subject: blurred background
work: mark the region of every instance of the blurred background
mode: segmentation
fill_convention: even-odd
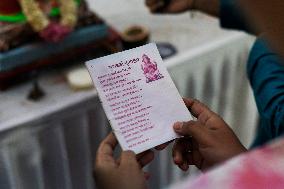
[[[96,91],[84,66],[85,61],[151,42],[157,43],[165,64],[182,96],[196,98],[203,102],[224,118],[237,134],[243,144],[247,147],[251,144],[258,121],[258,116],[251,89],[250,89],[245,70],[246,63],[254,38],[244,33],[220,29],[219,20],[198,12],[187,12],[183,14],[162,16],[150,14],[142,0],[115,0],[109,1],[99,0],[75,1],[79,11],[76,25],[72,25],[72,30],[60,33],[57,27],[35,31],[32,24],[22,21],[18,10],[13,10],[12,1],[0,4],[0,71],[0,189],[20,188],[27,189],[70,189],[95,188],[92,176],[93,160],[99,143],[107,134],[111,130],[99,101]],[[173,165],[171,158],[171,150],[167,150],[157,153],[154,161],[147,168],[151,173],[150,188],[164,188],[187,175],[193,175],[200,174],[193,167],[188,173],[184,174]],[[49,19],[55,22],[59,22],[52,4],[42,10],[53,12],[55,16]],[[4,17],[4,11],[8,4],[16,17]]]

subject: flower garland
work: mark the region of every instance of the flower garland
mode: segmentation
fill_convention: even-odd
[[[76,24],[77,20],[77,6],[74,0],[58,0],[59,2],[60,9],[61,13],[61,18],[59,23],[50,22],[46,15],[43,12],[40,8],[38,3],[34,0],[20,0],[20,3],[22,10],[26,17],[28,21],[34,30],[35,31],[40,33],[40,36],[50,42],[57,42],[64,38],[64,37],[72,31]]]

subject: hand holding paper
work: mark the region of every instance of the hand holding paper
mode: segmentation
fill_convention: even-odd
[[[187,171],[190,165],[194,165],[198,168],[204,171],[241,153],[246,152],[246,150],[232,130],[223,119],[213,112],[206,106],[200,102],[196,100],[188,99],[184,99],[185,104],[191,112],[197,119],[197,121],[179,122],[174,124],[174,130],[183,137],[176,140],[173,149],[173,153],[172,153],[175,164],[179,166],[183,171]]]
[[[173,130],[172,125],[177,121],[188,121],[193,119],[185,105],[163,63],[155,44],[149,44],[144,46],[90,61],[86,64],[99,95],[104,109],[116,136],[123,150],[131,150],[137,153],[145,151],[156,146],[177,138],[178,136]]]

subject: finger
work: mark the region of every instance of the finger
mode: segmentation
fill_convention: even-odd
[[[160,2],[162,0],[146,0],[145,3],[146,6],[151,6],[156,4]]]
[[[162,8],[160,10],[161,13],[176,13],[180,12],[175,9],[177,9],[176,5],[177,5],[175,1],[173,1],[169,4],[166,4],[165,6],[165,2]]]
[[[198,168],[201,169],[203,161],[202,155],[201,155],[199,151],[193,150],[195,151],[190,152],[189,151],[186,155],[188,165],[194,165]]]
[[[163,0],[146,0],[145,3],[148,8],[149,8],[152,13],[154,13],[161,12],[161,11],[163,8],[165,4]]]
[[[172,155],[174,163],[177,165],[181,165],[183,162],[184,161],[183,158],[181,150],[178,148],[182,148],[178,142],[176,142],[173,147],[172,151]]]
[[[202,123],[206,125],[207,121],[211,118],[215,116],[217,116],[217,114],[216,114],[210,110],[207,106],[197,100],[193,99],[191,99],[183,98],[184,102],[189,109],[189,110],[192,114],[194,117],[198,118],[198,120]]]
[[[191,98],[183,98],[183,100],[184,102],[187,107],[187,108],[191,108],[192,104],[193,106],[194,100]]]
[[[181,170],[186,171],[189,169],[189,165],[190,165],[187,159],[187,154],[190,149],[191,151],[191,139],[189,138],[181,138],[176,141],[176,142],[173,149],[173,158],[175,163]]]
[[[146,151],[136,156],[137,160],[139,163],[141,167],[142,168],[150,163],[154,158],[154,152],[150,150],[149,150],[147,151]]]
[[[189,152],[187,155],[187,160],[189,165],[195,165],[198,169],[202,169],[202,168],[204,165],[204,159],[200,153],[199,151],[195,150],[196,151]]]
[[[97,154],[97,158],[98,160],[109,161],[114,161],[113,154],[113,152],[117,144],[117,140],[114,135],[113,133],[110,133],[101,143],[98,149]]]
[[[147,161],[151,161],[152,152],[154,155],[154,152],[150,150],[148,150],[146,151],[136,155],[136,160],[140,163],[139,161],[141,160],[143,164],[141,164],[141,167],[145,166],[144,163],[145,161],[145,164],[149,163],[151,163]],[[121,162],[121,156],[116,159],[117,164],[120,164]]]
[[[175,164],[177,165],[181,165],[186,162],[186,157],[185,159],[184,154],[186,154],[190,149],[190,143],[189,139],[183,138],[179,138],[181,139],[177,139],[173,147],[172,152],[173,159]]]
[[[187,160],[188,165],[195,165],[193,159],[193,152],[189,152],[185,155]]]
[[[186,163],[181,164],[183,165],[178,165],[178,166],[181,170],[186,171],[189,169],[189,165]]]
[[[149,172],[144,172],[143,171],[145,180],[149,180],[151,176]]]
[[[198,118],[202,113],[211,114],[212,112],[208,107],[199,101],[195,99],[187,98],[183,98],[184,102],[194,116]]]
[[[160,145],[155,147],[156,150],[160,151],[164,149],[168,146],[168,143],[164,143],[166,144],[162,144]]]
[[[157,2],[159,3],[152,5],[150,8],[149,6],[150,12],[155,13],[163,13],[164,11],[163,12],[164,6],[164,2],[162,1]]]
[[[135,153],[131,151],[124,151],[121,153],[120,160],[120,166],[125,167],[123,166],[135,168],[140,168],[140,167],[137,161]]]
[[[182,136],[192,136],[198,143],[209,144],[209,136],[207,128],[202,125],[199,121],[190,121],[188,122],[178,122],[174,124],[174,131],[178,134]]]
[[[161,150],[165,149],[165,148],[174,140],[170,141],[166,143],[156,146],[155,149],[160,151]]]

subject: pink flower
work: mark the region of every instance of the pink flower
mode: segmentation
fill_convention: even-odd
[[[43,30],[40,32],[40,36],[48,42],[53,42],[55,43],[60,41],[65,38],[68,34],[72,32],[72,28],[62,25],[58,23],[50,22],[48,26]]]

